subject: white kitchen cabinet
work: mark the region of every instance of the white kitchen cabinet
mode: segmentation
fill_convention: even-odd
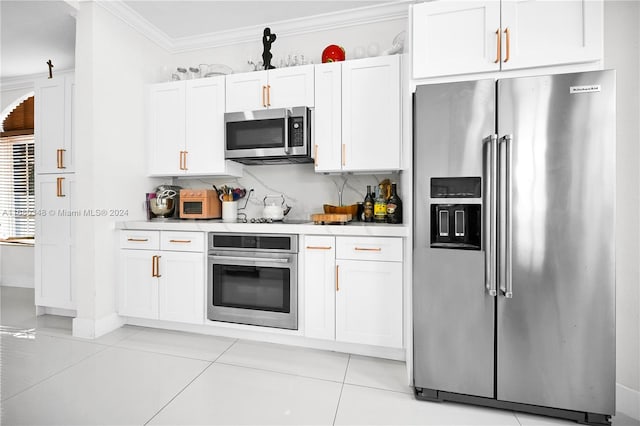
[[[35,305],[40,306],[67,309],[75,309],[71,269],[71,262],[73,246],[73,234],[72,219],[74,219],[74,208],[73,197],[75,190],[75,181],[74,174],[37,174],[36,179],[36,187],[35,246],[34,254],[35,268]]]
[[[599,0],[567,0],[555,1],[531,0],[489,0],[485,1],[438,1],[415,4],[412,9],[413,79],[442,76],[560,65],[602,60],[603,32],[603,2]]]
[[[149,101],[149,174],[155,176],[172,176],[235,175],[241,174],[241,165],[224,159],[224,134],[225,80],[224,76],[156,84],[150,86],[148,95]]]
[[[167,232],[167,239],[164,231],[121,231],[120,269],[121,273],[118,289],[118,311],[119,315],[179,322],[201,324],[204,319],[204,300],[205,268],[204,237],[201,233],[187,232]],[[158,250],[166,243],[176,245],[170,250]]]
[[[305,236],[303,249],[304,255],[304,279],[305,298],[304,302],[305,322],[304,330],[306,337],[335,340],[335,298],[336,294],[335,281],[336,276],[335,261],[335,238],[331,236]]]
[[[286,108],[303,106],[314,107],[314,65],[301,66],[229,75],[226,78],[226,111],[231,112],[260,110],[267,108]]]
[[[401,348],[402,344],[402,262],[385,262],[337,259],[336,308],[336,341]]]
[[[314,158],[316,172],[385,171],[401,169],[401,109],[400,56],[392,55],[328,64],[317,65],[315,89],[316,93]]]
[[[304,245],[305,336],[343,342],[398,348],[402,348],[403,341],[402,332],[403,293],[402,284],[402,238],[305,236]]]
[[[35,149],[35,161],[36,173],[70,173],[74,172],[73,137],[73,108],[75,84],[73,74],[60,74],[51,79],[43,79],[35,81],[35,121],[34,125]]]

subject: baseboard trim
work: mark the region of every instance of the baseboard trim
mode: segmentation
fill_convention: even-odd
[[[113,313],[96,320],[87,318],[73,318],[72,333],[74,337],[93,339],[98,338],[123,326],[124,322],[122,318],[115,313]]]
[[[0,286],[5,287],[9,287],[26,288],[33,289],[36,287],[35,286],[33,282],[29,283],[18,283],[14,282],[8,283],[0,282]]]
[[[616,412],[621,413],[636,420],[640,420],[640,391],[635,390],[618,383],[616,385]]]

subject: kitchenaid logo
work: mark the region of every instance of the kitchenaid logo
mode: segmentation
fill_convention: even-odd
[[[587,85],[585,86],[571,86],[570,89],[570,94],[582,93],[595,92],[600,92],[601,90],[601,85]]]

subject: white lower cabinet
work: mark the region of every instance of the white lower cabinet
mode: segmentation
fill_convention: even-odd
[[[119,284],[119,314],[124,316],[201,324],[204,319],[205,250],[203,234],[198,232],[169,232],[176,237],[167,241],[176,241],[185,246],[170,247],[173,250],[160,250],[161,246],[160,241],[165,242],[164,231],[127,231],[121,233],[121,245],[120,256],[121,278]]]
[[[403,348],[402,330],[403,304],[402,291],[402,238],[306,236],[304,242],[305,336],[344,342],[398,348]]]

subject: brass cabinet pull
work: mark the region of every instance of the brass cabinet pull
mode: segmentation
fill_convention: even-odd
[[[187,157],[188,151],[183,151],[183,159],[184,157],[183,164],[183,170],[188,170],[187,165]]]
[[[158,255],[156,255],[155,257],[154,255],[155,261],[155,277],[161,277],[159,270],[159,259],[162,257]]]
[[[336,265],[336,291],[339,291],[339,265]]]
[[[128,238],[127,241],[132,242],[146,242],[149,240],[146,238]]]
[[[333,247],[327,246],[307,246],[306,248],[310,250],[329,250]]]
[[[183,151],[180,151],[179,154],[179,169],[182,170],[183,170]]]
[[[57,168],[60,169],[64,169],[66,168],[64,165],[64,152],[66,152],[66,150],[64,149],[57,149]]]
[[[510,31],[508,27],[504,30],[504,32],[506,35],[506,56],[504,60],[505,64],[510,58]]]
[[[495,33],[497,38],[497,51],[496,58],[494,62],[495,63],[499,63],[501,58],[501,33],[500,29],[497,29]]]
[[[368,251],[379,252],[383,250],[380,248],[367,248],[355,247],[355,250],[358,251]]]
[[[155,255],[153,256],[152,257],[152,272],[151,276],[154,277],[156,277],[156,260],[157,256]]]
[[[345,166],[346,161],[345,156],[346,158],[346,151],[345,144],[342,144],[342,166]]]
[[[57,186],[56,191],[56,196],[59,197],[65,197],[65,194],[63,194],[63,186],[62,188],[64,177],[58,177],[57,179],[56,177],[56,182]]]
[[[317,162],[318,156],[318,146],[319,145],[315,144],[314,149],[314,167],[316,167],[318,166]]]
[[[262,103],[263,107],[267,107],[265,99],[266,97],[265,93],[267,86],[262,85]]]
[[[191,240],[182,240],[172,239],[168,241],[171,243],[191,243]]]
[[[267,85],[267,106],[271,106],[270,101],[270,90],[271,86],[269,85]]]

